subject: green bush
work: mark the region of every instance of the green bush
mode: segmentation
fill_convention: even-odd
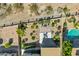
[[[6,44],[5,42],[4,47],[7,48],[11,47],[11,44],[7,43]]]
[[[55,41],[59,42],[60,38],[60,36],[56,34],[53,38]]]
[[[69,19],[71,23],[72,22],[75,23],[76,21],[76,20],[75,16],[73,16]]]
[[[36,25],[36,29],[38,29],[38,25]]]
[[[51,25],[52,25],[53,28],[55,25],[55,23],[53,21]]]
[[[32,36],[32,40],[35,40],[35,36]]]
[[[63,48],[62,52],[63,50],[63,56],[71,56],[72,54],[71,55],[72,51],[72,44],[70,40],[66,40],[68,41],[64,41],[63,43],[62,50]]]
[[[16,31],[19,36],[21,37],[25,35],[25,32],[21,29],[17,29],[17,31]]]
[[[63,25],[65,27],[67,27],[67,22],[65,21]]]

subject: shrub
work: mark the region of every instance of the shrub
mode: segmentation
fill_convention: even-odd
[[[31,37],[33,34],[34,33],[30,33]]]
[[[31,28],[34,29],[34,25],[32,25]]]
[[[72,50],[72,44],[70,40],[66,40],[68,41],[64,41],[63,44],[62,48],[63,50],[63,55],[66,56],[71,56]]]
[[[33,30],[33,33],[35,33],[35,30]]]
[[[4,47],[7,48],[11,47],[11,44],[7,43],[6,44],[5,42]]]
[[[53,21],[51,25],[53,26],[51,27],[54,27],[55,23]]]
[[[25,32],[21,29],[17,29],[17,31],[16,31],[19,36],[21,37],[25,35]]]
[[[67,22],[65,21],[63,25],[65,27],[67,27]]]
[[[59,42],[60,38],[60,36],[56,34],[54,37],[54,40],[57,42]]]
[[[32,36],[32,40],[35,40],[35,36]]]
[[[36,29],[38,29],[38,25],[36,25]]]

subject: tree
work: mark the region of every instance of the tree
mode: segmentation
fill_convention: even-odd
[[[34,13],[36,14],[34,15],[39,15],[38,11],[39,9],[38,5],[34,3],[33,3],[29,5],[30,9],[31,12]]]
[[[64,41],[63,43],[62,50],[63,48],[62,52],[63,50],[63,55],[66,56],[71,56],[72,54],[71,55],[72,51],[72,44],[70,40],[66,40],[68,41]]]
[[[47,14],[51,14],[53,10],[52,5],[51,7],[50,5],[46,7]]]
[[[64,12],[67,17],[70,13],[69,14],[70,9],[66,8],[68,7],[66,5],[63,9]]]
[[[13,6],[16,10],[16,11],[20,10],[18,11],[23,11],[24,9],[24,5],[21,3],[14,3]]]
[[[21,29],[17,29],[17,32],[20,37],[23,37],[25,34],[25,32]]]
[[[24,35],[25,35],[26,26],[25,25],[21,23],[21,24],[18,25],[18,28],[16,32],[17,32],[18,36],[19,48],[19,50],[18,55],[22,55],[21,54],[22,42],[21,40]]]

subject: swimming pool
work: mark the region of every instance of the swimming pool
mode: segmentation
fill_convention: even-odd
[[[79,29],[72,29],[68,30],[68,31],[67,35],[70,36],[79,36]]]
[[[71,30],[67,30],[67,34],[65,35],[67,35],[67,39],[70,40],[72,40],[79,39],[79,29],[69,29]]]
[[[73,48],[74,47],[75,48],[79,48],[79,29],[69,29],[71,30],[67,30],[67,35],[66,33],[67,37],[67,40],[71,40]]]

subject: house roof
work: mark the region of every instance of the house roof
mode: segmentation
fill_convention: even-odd
[[[52,38],[47,38],[43,39],[43,41],[41,45],[43,46],[41,47],[56,47],[56,43],[54,42]]]

